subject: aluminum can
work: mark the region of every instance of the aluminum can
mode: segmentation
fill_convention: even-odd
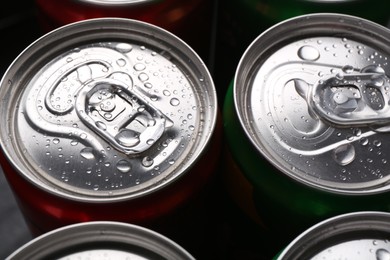
[[[156,25],[165,29],[173,33],[186,42],[207,62],[211,59],[210,55],[211,47],[214,13],[214,0],[192,0],[188,1],[174,0],[70,0],[63,0],[59,1],[45,0],[35,0],[36,6],[38,10],[38,18],[43,30],[47,32],[61,26],[86,19],[108,17],[115,17],[128,18],[142,21]]]
[[[190,259],[195,259],[191,254],[175,242],[164,236],[156,232],[146,228],[135,225],[118,222],[102,221],[75,224],[60,228],[39,236],[23,246],[10,255],[7,259],[18,259],[22,260],[26,259],[60,259],[64,260],[81,259],[116,259],[120,260],[131,259],[175,259],[179,260]]]
[[[390,258],[390,214],[386,212],[356,212],[337,216],[318,223],[304,232],[288,245],[275,260],[280,260],[287,259],[291,260],[296,259],[331,259],[362,260],[373,259],[382,260]]]
[[[150,222],[173,211],[201,192],[213,178],[219,162],[221,127],[217,124],[218,108],[214,84],[206,67],[197,54],[186,44],[168,31],[147,23],[121,18],[98,18],[70,24],[47,34],[33,43],[18,56],[5,73],[0,88],[2,118],[1,145],[1,162],[6,176],[32,229],[43,232],[65,225],[85,221],[108,220],[142,224]]]
[[[215,73],[214,79],[216,84],[225,86],[225,92],[232,78],[226,75],[233,75],[241,56],[248,46],[257,36],[270,27],[286,19],[301,15],[315,13],[343,13],[349,15],[357,16],[387,26],[390,21],[390,16],[387,10],[388,0],[379,0],[375,1],[365,0],[279,0],[226,0],[224,1],[219,1],[219,13],[218,17],[219,21],[217,43]],[[227,55],[230,59],[226,59]]]
[[[241,177],[242,181],[229,183],[243,192],[235,191],[231,194],[247,201],[248,210],[267,230],[277,235],[276,244],[295,235],[324,219],[341,214],[356,211],[389,211],[389,154],[387,148],[389,141],[387,112],[389,108],[389,65],[387,60],[389,56],[390,31],[385,27],[361,18],[338,14],[313,14],[293,18],[280,23],[263,33],[248,47],[238,66],[235,77],[224,104],[224,128],[229,151],[237,167],[228,167],[229,174]],[[246,182],[246,186],[238,184]]]

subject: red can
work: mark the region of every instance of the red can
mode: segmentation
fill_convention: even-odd
[[[49,31],[55,28],[71,23],[87,19],[106,17],[115,17],[128,18],[142,21],[156,25],[165,29],[175,34],[193,47],[196,51],[204,60],[208,59],[211,37],[214,12],[214,1],[206,0],[192,0],[188,1],[176,0],[80,0],[63,0],[59,1],[45,0],[35,0],[39,12],[39,18],[45,31]]]
[[[139,224],[150,223],[173,211],[198,194],[212,180],[218,164],[220,149],[220,127],[217,123],[218,105],[213,81],[203,62],[183,41],[167,31],[147,23],[121,18],[100,18],[74,23],[51,32],[36,41],[21,53],[8,69],[2,80],[0,89],[1,133],[1,163],[5,174],[34,233],[44,232],[65,225],[85,221],[108,220]]]

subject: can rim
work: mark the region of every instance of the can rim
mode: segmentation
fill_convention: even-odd
[[[350,30],[354,29],[366,32],[374,31],[374,29],[386,30],[390,36],[390,32],[386,27],[366,19],[351,15],[336,13],[311,13],[290,18],[275,24],[264,31],[251,42],[244,52],[239,61],[234,75],[233,86],[233,100],[236,113],[242,129],[252,146],[263,156],[277,169],[289,178],[297,182],[313,188],[332,193],[346,195],[376,194],[390,189],[384,182],[370,190],[366,189],[359,190],[357,187],[348,189],[341,189],[315,183],[301,177],[295,174],[291,174],[290,169],[274,161],[272,155],[267,152],[256,140],[254,136],[256,135],[252,130],[250,123],[245,120],[247,115],[246,110],[239,105],[244,105],[248,94],[244,90],[238,88],[250,83],[245,77],[251,74],[251,68],[246,67],[248,62],[253,65],[265,55],[275,46],[281,46],[289,40],[288,34],[292,30],[283,30],[285,24],[292,24],[296,25],[296,31],[294,34],[294,39],[301,39],[308,36],[300,32],[298,26],[308,21],[312,22],[309,26],[310,36],[317,35],[322,32],[326,25],[345,23],[344,27],[333,26],[332,31],[326,35],[336,35],[347,28]],[[273,40],[273,45],[269,46],[260,43],[264,39]],[[322,31],[316,30],[315,25],[322,26]],[[376,35],[381,39],[386,39],[385,35]],[[366,33],[365,40],[369,39],[370,35]],[[241,97],[242,92],[246,95]],[[387,46],[382,42],[383,47]],[[259,54],[254,51],[262,52]]]
[[[127,245],[129,250],[130,246],[141,248],[151,253],[157,254],[168,259],[194,259],[193,256],[177,243],[161,234],[147,228],[136,225],[113,221],[94,221],[74,224],[56,229],[48,232],[40,236],[35,238],[19,248],[5,259],[46,259],[52,255],[57,254],[61,251],[66,251],[78,248],[79,253],[84,244],[89,246],[100,243],[113,243],[119,245]]]
[[[168,177],[170,180],[161,181],[160,185],[155,185],[151,189],[143,190],[134,194],[128,194],[116,196],[98,197],[83,197],[68,193],[62,192],[60,190],[43,185],[29,174],[24,174],[23,168],[18,165],[12,155],[12,150],[8,147],[6,138],[0,137],[0,147],[7,159],[20,175],[35,186],[53,194],[79,201],[84,201],[100,203],[126,200],[141,197],[155,192],[177,181],[183,175],[182,173],[187,172],[198,162],[199,158],[205,151],[210,144],[215,129],[217,124],[217,110],[218,106],[215,87],[211,75],[202,59],[188,44],[171,32],[158,26],[142,21],[125,18],[110,17],[106,18],[96,18],[79,21],[60,27],[38,38],[22,51],[14,60],[6,70],[0,82],[0,92],[7,92],[6,88],[13,84],[11,80],[15,75],[19,79],[25,80],[30,78],[16,68],[22,65],[31,53],[35,54],[37,50],[42,48],[38,46],[46,46],[45,40],[49,37],[60,39],[64,35],[64,31],[69,32],[73,29],[83,26],[90,26],[94,31],[99,31],[111,29],[120,32],[133,33],[143,29],[148,29],[148,36],[152,37],[161,45],[168,44],[172,47],[176,48],[186,59],[186,66],[191,66],[196,69],[197,75],[202,75],[198,79],[204,86],[208,86],[207,93],[203,95],[207,102],[209,102],[207,109],[209,113],[207,124],[199,140],[199,144],[193,151],[190,158],[185,161],[185,165],[181,169],[180,174],[176,172],[174,176]],[[79,29],[73,34],[87,34],[87,30]],[[11,94],[7,93],[7,97],[9,98]],[[75,39],[72,39],[74,44]],[[0,109],[4,110],[4,107]]]
[[[362,211],[360,212],[353,212],[340,215],[324,220],[309,228],[298,236],[285,248],[277,258],[277,260],[290,259],[300,259],[304,258],[309,256],[308,254],[318,253],[315,247],[319,247],[321,243],[333,238],[342,239],[341,236],[351,236],[356,234],[359,232],[382,233],[390,234],[390,228],[389,223],[390,217],[390,213],[377,211]]]

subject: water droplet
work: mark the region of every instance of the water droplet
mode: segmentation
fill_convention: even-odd
[[[74,146],[78,145],[78,141],[76,140],[72,140],[70,144],[72,145],[70,146]]]
[[[298,51],[298,56],[303,60],[314,61],[319,59],[320,58],[320,54],[318,50],[312,46],[306,45],[307,46],[302,46]]]
[[[150,83],[145,83],[144,86],[149,89],[153,87],[154,86]]]
[[[140,73],[138,77],[140,81],[141,80],[143,82],[147,81],[149,78],[149,76],[145,73]]]
[[[379,147],[381,146],[381,142],[378,140],[374,140],[373,143],[374,146]]]
[[[95,124],[98,128],[104,131],[108,128],[107,127],[106,124],[100,121],[97,121]]]
[[[150,145],[154,144],[155,140],[153,139],[148,139],[146,143],[149,145]]]
[[[138,63],[134,65],[134,69],[137,71],[141,71],[145,69],[147,67],[145,65],[141,63]]]
[[[171,95],[170,91],[166,90],[164,90],[163,93],[165,96],[170,96]]]
[[[170,100],[170,104],[173,106],[177,106],[181,103],[180,102],[177,98],[173,98]]]
[[[344,74],[342,72],[338,72],[336,75],[336,77],[339,81],[340,80],[344,79]]]
[[[336,162],[340,165],[344,166],[350,164],[355,158],[355,149],[353,145],[349,144],[345,144],[338,147],[333,151],[333,157]]]
[[[116,167],[118,171],[122,173],[126,173],[130,171],[131,170],[131,166],[130,162],[127,162],[129,161],[123,159],[123,160],[118,161]]]
[[[116,141],[117,141],[122,145],[126,146],[127,147],[132,147],[140,143],[140,139],[139,138],[138,133],[135,132],[129,129],[123,129],[125,130],[121,130],[115,137]]]
[[[381,249],[383,248],[379,249],[376,252],[376,259],[379,260],[390,260],[390,253],[385,249]]]
[[[126,63],[125,59],[121,58],[116,61],[117,65],[121,66],[122,67],[126,65]]]
[[[361,145],[366,146],[369,142],[370,141],[366,138],[363,138],[359,141]]]
[[[149,167],[153,165],[154,161],[153,159],[148,156],[147,156],[143,158],[142,161],[142,165],[145,167]]]
[[[357,128],[356,127],[353,131],[353,134],[357,137],[361,136],[362,132],[361,129]]]
[[[54,138],[53,141],[54,144],[59,144],[60,143],[60,139],[56,138]]]
[[[89,147],[87,147],[83,148],[80,152],[80,155],[84,158],[90,160],[94,159],[95,157],[93,152],[93,148]]]
[[[116,49],[120,52],[123,53],[127,53],[131,51],[133,47],[129,44],[125,43],[120,43],[116,45]]]

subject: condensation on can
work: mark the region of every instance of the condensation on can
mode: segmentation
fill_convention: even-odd
[[[212,179],[218,165],[220,146],[220,135],[217,124],[218,110],[216,95],[212,79],[206,67],[195,52],[176,36],[156,26],[133,20],[118,18],[101,18],[83,21],[65,26],[40,38],[19,55],[3,77],[0,91],[3,130],[1,134],[2,167],[30,223],[38,232],[81,221],[110,220],[138,223],[148,222],[170,212],[196,194]]]
[[[259,36],[248,48],[241,59],[234,80],[234,85],[229,91],[225,101],[224,114],[225,133],[229,149],[244,175],[253,186],[253,197],[258,215],[269,229],[281,235],[279,241],[295,235],[320,220],[347,212],[366,210],[387,211],[389,207],[387,198],[389,193],[388,154],[385,148],[388,142],[387,111],[389,107],[389,79],[387,75],[390,68],[387,61],[389,54],[387,49],[390,39],[390,33],[387,28],[361,18],[339,14],[312,14],[287,20],[271,28]],[[293,225],[288,219],[294,219]]]
[[[164,236],[152,230],[135,225],[118,222],[102,221],[75,224],[60,228],[39,236],[18,249],[5,259],[63,259],[134,259],[195,259],[192,255],[175,242]]]
[[[315,260],[322,259],[336,259],[359,260],[371,259],[384,260],[390,258],[390,214],[387,212],[355,212],[341,215],[325,220],[311,227],[294,239],[286,248],[281,251],[280,255],[274,258],[275,260],[292,259],[311,259]]]

